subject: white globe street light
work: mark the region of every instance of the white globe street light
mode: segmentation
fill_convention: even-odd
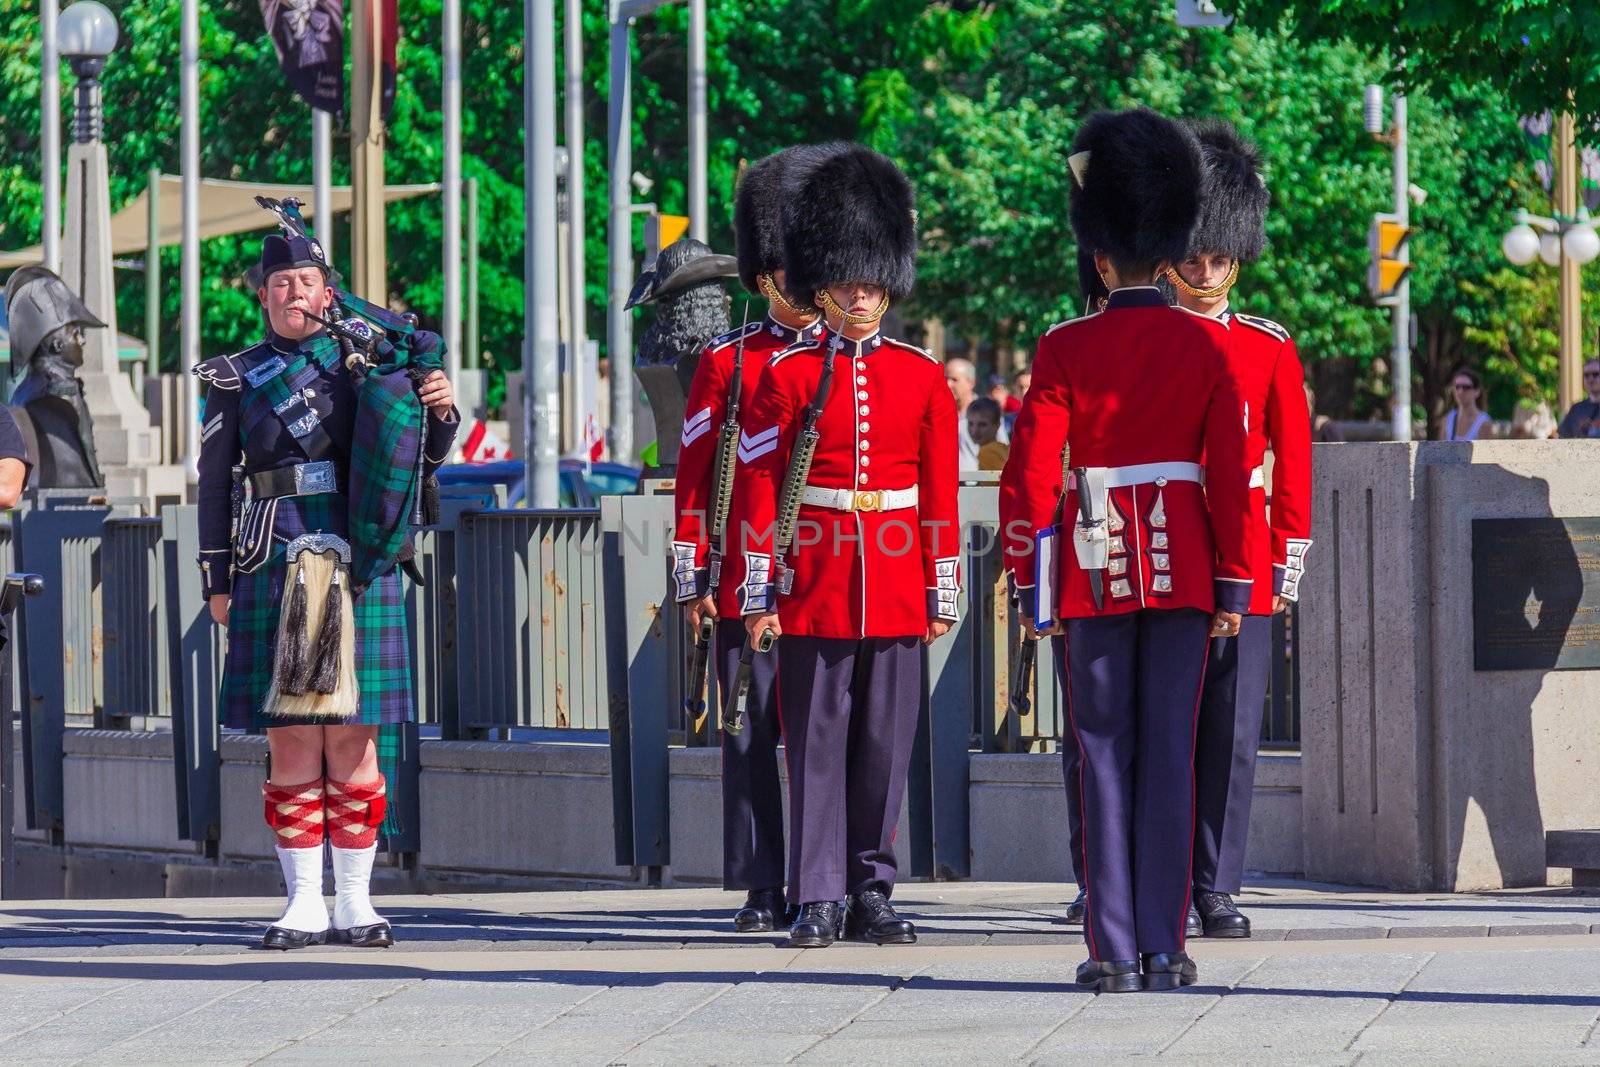
[[[1541,261],[1550,266],[1558,266],[1561,258],[1561,239],[1557,233],[1544,233],[1539,236],[1539,257]]]
[[[1521,222],[1506,233],[1502,241],[1502,250],[1507,259],[1514,265],[1523,266],[1531,263],[1539,256],[1540,242],[1538,233],[1526,223]]]
[[[1596,232],[1585,211],[1580,213],[1579,221],[1565,232],[1562,238],[1562,245],[1565,255],[1576,263],[1582,265],[1594,260],[1600,253],[1600,236]]]
[[[116,47],[119,39],[119,29],[115,18],[108,8],[95,0],[81,0],[72,4],[61,13],[57,22],[58,51],[62,56],[69,59],[86,58],[98,58],[102,60]]]

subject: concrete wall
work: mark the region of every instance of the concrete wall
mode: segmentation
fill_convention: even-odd
[[[1594,786],[1593,768],[1600,764],[1600,735],[1593,710],[1600,704],[1600,671],[1477,671],[1473,670],[1471,524],[1474,518],[1600,515],[1600,442],[1477,442],[1314,446],[1314,540],[1302,597],[1300,651],[1306,876],[1311,878],[1413,889],[1464,890],[1545,884],[1543,830],[1600,825],[1600,790]]]
[[[75,730],[67,733],[65,844],[54,847],[43,834],[19,834],[15,897],[114,897],[277,894],[282,886],[269,832],[262,823],[261,792],[267,749],[263,738],[230,736],[222,742],[222,835],[214,855],[177,838],[170,734]],[[402,868],[386,856],[375,875],[380,891],[391,893],[584,885],[644,885],[652,872],[615,865],[608,749],[600,745],[429,741],[422,746],[421,847],[415,868]],[[1065,810],[1059,758],[1054,755],[974,755],[970,774],[972,877],[986,880],[1067,881]],[[658,872],[663,885],[720,885],[722,878],[720,750],[675,748],[670,754],[669,820],[673,863]],[[1301,852],[1298,756],[1268,754],[1261,761],[1248,863],[1253,872],[1295,873]],[[906,805],[898,831],[900,841],[910,840]]]
[[[1060,757],[1053,755],[1009,754],[981,754],[971,757],[971,877],[976,880],[1017,881],[1071,881],[1066,812]],[[1246,862],[1248,871],[1267,874],[1299,874],[1302,860],[1300,763],[1298,755],[1263,753],[1259,760]]]

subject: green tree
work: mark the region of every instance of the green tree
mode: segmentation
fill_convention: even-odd
[[[1522,114],[1537,114],[1570,99],[1583,129],[1600,128],[1600,23],[1592,5],[1565,0],[1431,0],[1396,3],[1392,0],[1239,0],[1234,6],[1242,23],[1268,32],[1286,21],[1296,34],[1310,41],[1351,41],[1374,53],[1406,58],[1391,70],[1393,80],[1447,93],[1459,85],[1483,81],[1505,93],[1507,106]]]

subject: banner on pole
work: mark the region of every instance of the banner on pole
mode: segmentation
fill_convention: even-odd
[[[381,117],[386,124],[391,115],[395,99],[397,79],[398,16],[397,11],[397,0],[382,0],[382,36],[381,69],[382,73],[381,106]]]
[[[278,55],[280,66],[294,91],[313,107],[336,115],[344,109],[344,25],[343,0],[260,0],[260,7],[267,31]]]

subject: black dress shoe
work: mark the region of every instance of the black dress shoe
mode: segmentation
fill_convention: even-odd
[[[346,944],[359,948],[386,948],[394,946],[394,939],[391,926],[387,921],[374,924],[353,927],[346,930],[334,929],[329,932],[330,943]]]
[[[1141,960],[1144,973],[1144,988],[1148,990],[1168,990],[1195,984],[1197,980],[1197,965],[1186,953],[1143,954]]]
[[[1138,960],[1098,961],[1090,959],[1079,966],[1076,977],[1079,985],[1093,987],[1096,993],[1122,993],[1139,991],[1145,987]]]
[[[1229,894],[1209,891],[1196,891],[1196,904],[1206,938],[1250,938],[1251,928],[1248,918],[1241,914]]]
[[[884,893],[874,890],[867,890],[853,896],[848,902],[845,921],[845,938],[882,945],[915,943],[916,937],[914,923],[898,917]]]
[[[788,911],[783,888],[749,890],[744,906],[734,916],[735,931],[742,933],[769,932],[775,929],[779,922],[787,918]]]
[[[1204,936],[1207,932],[1203,925],[1201,917],[1192,898],[1186,915],[1185,926],[1185,938],[1196,938]]]
[[[327,943],[329,931],[306,932],[272,925],[268,928],[261,939],[261,948],[277,950],[294,950]]]
[[[793,925],[787,943],[788,947],[813,948],[830,946],[838,939],[842,916],[840,905],[834,901],[822,901],[803,904],[799,916]]]
[[[1080,890],[1076,898],[1067,908],[1065,921],[1067,925],[1082,926],[1086,922],[1087,908],[1086,891]]]

